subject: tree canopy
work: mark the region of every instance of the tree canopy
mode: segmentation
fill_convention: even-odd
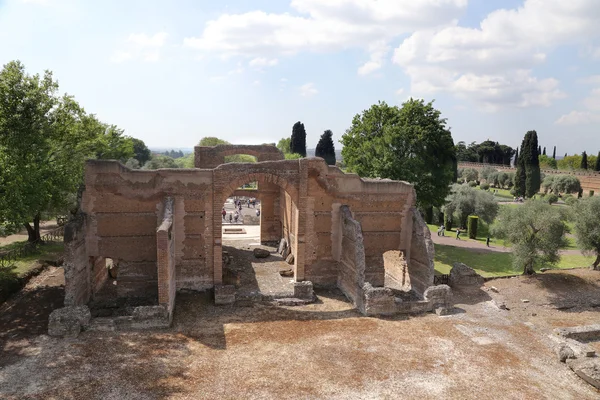
[[[490,192],[478,189],[462,184],[453,184],[450,193],[446,199],[446,203],[444,206],[444,213],[455,216],[461,226],[466,226],[468,216],[475,215],[479,217],[487,223],[492,223],[498,212],[498,204]]]
[[[0,72],[0,172],[0,223],[14,227],[25,224],[31,241],[39,240],[39,223],[42,213],[49,212],[64,213],[74,205],[75,194],[83,181],[84,160],[92,158],[116,159],[123,162],[134,156],[134,144],[132,139],[123,135],[123,131],[114,126],[102,123],[93,115],[89,114],[70,96],[57,94],[59,87],[48,70],[42,76],[26,74],[24,65],[18,61],[11,61]]]
[[[567,229],[565,222],[566,216],[560,209],[540,200],[530,200],[518,207],[502,207],[499,215],[492,227],[492,232],[494,236],[505,240],[513,246],[513,264],[516,269],[522,269],[524,274],[533,274],[536,268],[555,265],[560,259],[559,249],[566,245],[565,233]]]
[[[578,248],[588,252],[592,252],[597,256],[592,267],[598,271],[600,264],[600,197],[589,197],[584,199],[580,199],[574,206],[574,231]]]
[[[473,162],[510,165],[510,163],[515,151],[512,147],[489,140],[487,140],[479,144],[473,142],[466,146],[465,141],[461,141],[456,144],[456,153],[458,161],[467,162]]]
[[[419,205],[426,207],[442,205],[448,193],[455,174],[454,161],[456,157],[452,136],[446,125],[446,119],[441,117],[441,112],[435,109],[432,102],[426,103],[422,100],[410,99],[400,107],[388,105],[382,101],[352,118],[352,125],[341,138],[343,160],[349,169],[364,177],[377,177],[408,181],[414,184]]]
[[[293,126],[290,144],[290,152],[299,154],[303,157],[306,157],[306,133],[305,129],[304,124],[298,121]]]
[[[333,134],[331,130],[326,130],[321,136],[319,141],[316,147],[315,156],[324,158],[328,165],[335,165],[336,161],[335,149],[332,137]]]

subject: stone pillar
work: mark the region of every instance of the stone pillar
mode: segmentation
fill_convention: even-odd
[[[299,179],[298,196],[296,218],[296,247],[294,255],[294,275],[296,281],[303,281],[305,276],[306,244],[307,203],[308,191],[308,168],[309,164],[308,160],[299,160]]]
[[[160,305],[164,305],[171,313],[174,305],[175,287],[174,242],[173,225],[173,206],[174,202],[172,198],[165,199],[163,218],[161,223],[157,230],[156,236],[157,244],[157,265],[158,287],[158,301]]]
[[[260,223],[261,237],[261,243],[277,242],[282,238],[281,223],[279,208],[279,203],[280,189],[278,185],[272,183],[260,181],[259,184],[259,189],[261,205],[261,219]]]

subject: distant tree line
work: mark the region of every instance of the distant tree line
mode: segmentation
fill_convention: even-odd
[[[464,141],[461,141],[456,144],[456,157],[459,162],[471,162],[495,164],[510,165],[512,159],[515,154],[515,149],[507,145],[500,144],[491,140],[487,140],[478,144],[476,142],[466,145]]]

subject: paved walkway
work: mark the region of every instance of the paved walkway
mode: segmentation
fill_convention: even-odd
[[[16,242],[25,241],[29,238],[26,231],[24,227],[21,231],[16,234],[11,235],[4,237],[0,237],[0,246],[4,246]],[[43,235],[57,228],[56,220],[52,220],[50,221],[44,221],[40,222],[40,235]]]
[[[446,232],[446,236],[438,236],[436,233],[432,232],[431,236],[434,243],[456,247],[478,250],[484,250],[487,252],[510,252],[513,250],[509,247],[505,247],[497,242],[496,240],[492,240],[489,247],[483,242],[468,239],[466,232],[461,234],[461,238],[457,241],[456,236],[456,232]],[[582,254],[580,250],[575,249],[560,250],[560,254],[566,255],[573,254],[578,255]]]

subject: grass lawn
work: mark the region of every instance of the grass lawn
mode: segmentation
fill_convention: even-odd
[[[513,201],[514,197],[511,193],[510,195],[510,190],[506,189],[500,189],[490,188],[490,190],[495,196],[498,202],[502,202]],[[495,194],[494,191],[498,191]]]
[[[485,277],[495,277],[518,274],[523,272],[513,269],[511,253],[489,252],[475,250],[455,247],[446,245],[435,244],[435,267],[436,273],[447,275],[455,262],[461,262],[476,270],[480,274]],[[559,264],[555,267],[559,269],[586,267],[591,265],[595,258],[593,256],[587,257],[580,255],[563,255]]]
[[[10,271],[18,276],[22,276],[36,266],[36,262],[41,259],[53,259],[58,257],[64,252],[64,244],[61,242],[49,242],[38,247],[37,251],[18,260],[14,264],[10,269]],[[13,244],[2,247],[0,251],[8,250],[16,247],[14,242]],[[23,242],[19,242],[21,245]]]

